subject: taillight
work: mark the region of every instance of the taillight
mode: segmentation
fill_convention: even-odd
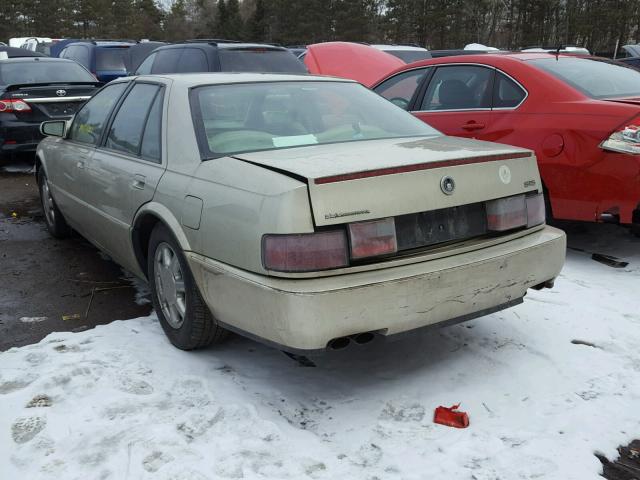
[[[526,196],[527,220],[527,228],[528,228],[544,223],[546,219],[546,210],[545,205],[544,196],[541,192],[540,194],[530,195]]]
[[[526,226],[530,227],[544,223],[546,214],[543,194],[537,194],[526,196],[524,194],[498,199],[486,202],[487,224],[488,230],[500,232]]]
[[[624,153],[635,154],[640,154],[640,125],[631,124],[622,127],[613,133],[611,135],[608,139],[601,143],[600,147],[605,150]],[[633,121],[640,124],[640,119],[637,119]]]
[[[299,272],[324,270],[348,266],[348,252],[346,234],[341,230],[320,232],[308,234],[274,235],[264,235],[262,245],[263,265],[268,270],[287,272]]]
[[[32,111],[30,107],[27,103],[22,100],[0,100],[0,112],[27,112]]]
[[[393,216],[380,220],[352,223],[348,225],[351,247],[351,257],[354,259],[359,259],[367,257],[373,257],[397,252],[397,240],[396,235],[395,222]]]

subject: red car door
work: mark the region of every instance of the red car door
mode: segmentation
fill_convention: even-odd
[[[426,123],[448,135],[472,138],[482,138],[491,131],[495,116],[492,110],[492,96],[495,70],[488,66],[464,64],[439,65],[428,82],[423,94],[416,101],[412,109],[412,113]]]

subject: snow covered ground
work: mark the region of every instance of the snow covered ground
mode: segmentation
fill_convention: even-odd
[[[594,450],[615,459],[617,446],[640,436],[640,241],[617,228],[590,227],[588,232],[571,235],[570,245],[587,251],[569,250],[566,266],[553,291],[531,292],[521,306],[477,320],[394,343],[378,343],[320,357],[315,368],[302,367],[279,352],[237,336],[221,347],[189,353],[170,347],[155,317],[120,321],[85,332],[52,334],[41,343],[0,353],[0,479],[64,479],[284,479],[598,479],[601,468]],[[454,429],[431,423],[434,407],[459,403],[471,418],[468,429]],[[630,262],[627,268],[615,269],[592,260],[589,252],[609,253]]]

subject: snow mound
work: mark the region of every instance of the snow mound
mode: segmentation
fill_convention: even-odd
[[[531,292],[521,306],[461,325],[426,333],[398,342],[378,343],[320,357],[315,368],[305,368],[276,351],[236,336],[222,346],[199,352],[182,352],[169,345],[155,316],[114,323],[81,333],[55,333],[37,344],[0,353],[0,471],[5,479],[160,479],[164,480],[245,479],[493,479],[532,478],[596,480],[601,469],[595,450],[613,458],[616,447],[640,435],[640,316],[638,294],[640,275],[640,242],[615,229],[610,235],[592,239],[569,250],[567,264],[553,291]],[[433,408],[459,402],[470,417],[470,427],[460,430],[432,424]],[[590,251],[613,254],[630,262],[625,269],[615,269],[591,260]]]

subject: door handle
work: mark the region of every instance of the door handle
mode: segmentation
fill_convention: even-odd
[[[78,160],[76,166],[80,169],[84,169],[85,167],[85,161],[83,160]]]
[[[142,175],[137,174],[133,176],[132,187],[137,189],[141,189],[141,190],[145,188],[146,178]]]
[[[485,125],[481,123],[472,122],[468,122],[462,126],[462,130],[463,129],[467,131],[472,131],[479,130],[485,128]]]

